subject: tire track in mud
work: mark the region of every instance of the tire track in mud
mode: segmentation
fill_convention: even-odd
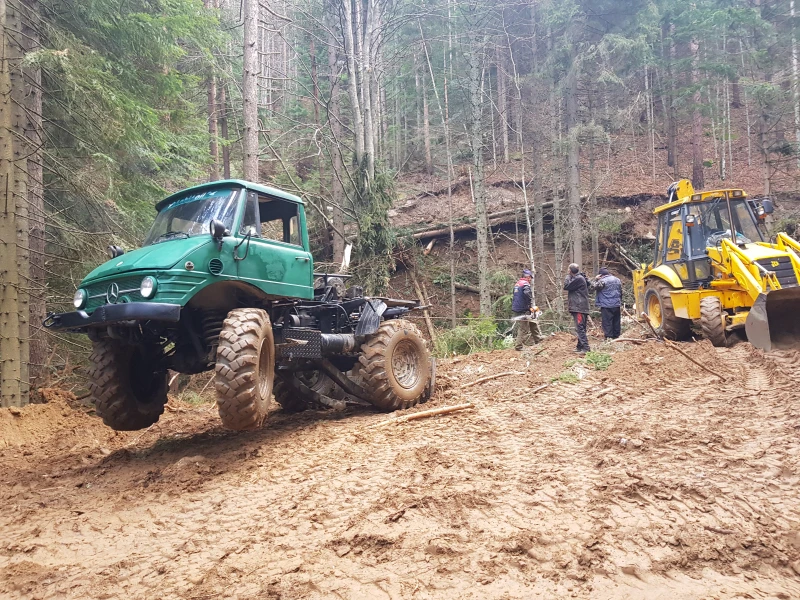
[[[591,372],[575,385],[556,383],[532,396],[525,392],[544,383],[574,357],[552,340],[547,352],[528,365],[525,377],[490,381],[463,391],[452,385],[439,390],[432,406],[474,401],[476,409],[397,426],[371,428],[387,417],[366,412],[277,415],[263,431],[241,434],[221,433],[209,416],[193,422],[199,433],[185,440],[164,439],[132,452],[117,450],[108,458],[58,455],[58,464],[75,463],[54,480],[29,475],[18,488],[12,509],[0,515],[0,593],[12,597],[129,597],[432,598],[564,597],[639,598],[648,593],[687,598],[739,595],[799,597],[800,548],[797,405],[788,397],[797,381],[787,374],[798,355],[765,356],[745,344],[718,351],[703,343],[683,347],[728,379],[725,383],[660,345],[617,351],[608,372]],[[520,355],[503,352],[472,357],[441,367],[456,382],[507,369]],[[43,460],[52,447],[31,448],[31,460]]]

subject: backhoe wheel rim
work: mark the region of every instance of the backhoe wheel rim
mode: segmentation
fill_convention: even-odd
[[[648,316],[653,324],[657,327],[660,327],[662,324],[662,316],[661,305],[658,296],[655,294],[651,294],[648,301]]]
[[[398,384],[406,389],[411,389],[416,386],[419,380],[419,358],[416,345],[410,340],[401,340],[395,348],[392,358],[392,369],[394,377]]]
[[[260,398],[266,398],[270,391],[270,383],[268,375],[271,361],[270,348],[269,340],[265,338],[261,343],[259,354],[259,366],[257,375],[258,379],[257,384]]]

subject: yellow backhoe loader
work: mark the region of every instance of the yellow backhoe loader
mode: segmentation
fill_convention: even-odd
[[[742,189],[728,189],[696,193],[688,180],[682,180],[670,186],[667,203],[655,209],[658,225],[653,262],[633,272],[637,311],[646,313],[652,325],[664,337],[677,340],[689,338],[692,322],[698,323],[704,335],[716,346],[729,346],[742,329],[753,346],[767,350],[800,347],[800,244],[784,233],[778,233],[771,242],[766,241],[765,217],[773,211],[771,199],[749,200]]]

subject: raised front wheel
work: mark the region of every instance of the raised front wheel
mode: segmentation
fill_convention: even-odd
[[[119,431],[139,430],[150,426],[158,421],[167,401],[167,371],[164,365],[163,349],[158,346],[128,345],[112,339],[101,339],[93,342],[93,350],[90,357],[89,380],[88,386],[94,401],[96,412],[107,426]]]

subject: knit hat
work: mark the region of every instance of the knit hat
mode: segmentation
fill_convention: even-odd
[[[523,278],[524,277],[532,276],[532,272],[528,269],[523,269],[522,274]]]
[[[599,274],[602,275],[608,275],[610,274],[608,269],[606,267],[602,267],[601,269],[600,267]]]

